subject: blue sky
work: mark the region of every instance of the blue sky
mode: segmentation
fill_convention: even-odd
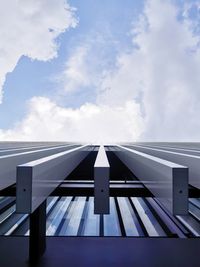
[[[126,5],[124,5],[124,1],[108,0],[78,0],[72,0],[68,3],[77,9],[76,14],[79,20],[78,26],[74,29],[70,29],[58,37],[57,41],[59,44],[58,57],[53,59],[49,62],[41,62],[37,60],[32,60],[26,56],[22,56],[19,61],[13,72],[8,74],[4,87],[4,98],[3,102],[0,106],[0,122],[1,128],[9,128],[18,120],[22,119],[26,112],[27,107],[25,102],[34,96],[47,96],[53,99],[56,97],[55,92],[58,85],[54,80],[53,77],[57,75],[62,71],[64,63],[70,55],[72,48],[78,46],[80,42],[84,42],[91,35],[95,35],[96,32],[103,37],[107,35],[107,31],[109,31],[113,39],[118,43],[114,45],[108,42],[107,47],[99,47],[99,49],[106,49],[108,50],[107,54],[110,59],[110,64],[112,64],[113,59],[116,55],[118,49],[128,49],[131,45],[131,38],[129,35],[131,24],[136,16],[141,12],[143,3],[139,1],[126,0]],[[69,100],[62,101],[62,105],[67,106],[78,106],[86,100],[94,101],[93,96],[87,94],[77,94],[73,97],[68,95]]]
[[[43,140],[47,138],[41,132],[51,132],[48,139],[65,139],[72,140],[77,139],[92,140],[96,141],[94,128],[97,127],[100,139],[111,141],[115,135],[114,141],[143,140],[187,140],[191,139],[196,140],[198,135],[191,130],[185,130],[182,121],[186,119],[191,121],[191,128],[200,127],[196,115],[199,111],[197,100],[199,96],[197,88],[199,84],[198,74],[200,65],[197,60],[199,56],[199,27],[200,1],[171,1],[151,0],[147,1],[117,0],[74,0],[66,1],[67,11],[63,1],[50,0],[28,1],[28,5],[22,0],[14,8],[13,14],[23,14],[24,18],[13,16],[13,25],[16,25],[16,33],[9,32],[12,22],[7,26],[7,21],[4,17],[1,22],[7,27],[5,42],[0,45],[0,51],[6,51],[0,55],[7,54],[10,59],[10,65],[3,59],[1,76],[6,78],[2,85],[3,95],[0,107],[0,137],[4,140],[16,138],[22,140]],[[29,39],[30,29],[34,29],[31,45]],[[42,116],[47,116],[43,123],[37,125]],[[35,133],[35,129],[46,125],[44,129]],[[49,36],[49,28],[56,36]],[[53,132],[48,128],[47,124],[52,124]],[[96,121],[100,121],[102,127],[96,126]],[[42,5],[46,5],[46,14],[42,9]],[[194,56],[190,56],[188,51],[194,51]],[[56,115],[51,117],[48,122],[48,117],[51,113]],[[185,110],[186,105],[190,106],[190,110]],[[177,95],[181,99],[176,103]],[[43,104],[46,108],[46,113],[42,108]],[[9,12],[9,5],[4,7]],[[56,43],[58,48],[52,47]],[[74,6],[75,10],[69,9]],[[41,33],[39,28],[41,23]]]

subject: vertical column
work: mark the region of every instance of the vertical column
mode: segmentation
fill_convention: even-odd
[[[32,263],[36,263],[39,259],[44,253],[46,248],[46,199],[34,212],[30,214],[30,228],[29,247],[29,261]]]
[[[110,167],[105,150],[103,146],[100,146],[94,167],[94,213],[97,214],[109,214],[110,212],[109,197],[109,181]]]

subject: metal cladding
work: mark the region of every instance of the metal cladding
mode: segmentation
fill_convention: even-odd
[[[35,264],[45,252],[47,243],[46,236],[80,236],[87,237],[92,236],[97,238],[107,236],[123,237],[120,242],[126,237],[165,237],[162,242],[165,243],[166,237],[185,238],[200,237],[200,144],[152,143],[132,143],[100,146],[99,144],[87,145],[71,143],[30,143],[0,143],[0,235],[9,236],[28,236],[29,254],[29,262]]]
[[[138,179],[142,181],[145,185],[161,203],[175,215],[186,215],[188,212],[188,168],[162,159],[121,146],[116,146],[114,153],[120,158],[135,175]]]
[[[110,151],[116,155],[126,166],[137,179],[141,181],[156,199],[162,203],[172,214],[179,215],[185,215],[188,211],[188,183],[196,188],[200,188],[200,148],[200,144],[159,143],[131,143],[120,145],[111,145],[101,146],[99,150],[97,144],[95,149],[97,156],[90,168],[94,171],[92,178],[94,182],[94,214],[108,214],[110,211],[110,201],[109,184],[110,174],[114,163],[110,165],[108,161],[108,153],[106,154],[105,149]],[[83,160],[94,148],[94,145],[89,145],[83,146],[79,144],[59,143],[36,143],[8,144],[8,146],[2,143],[2,147],[0,151],[0,190],[7,188],[11,185],[15,184],[17,175],[17,212],[32,213],[51,193]],[[121,179],[124,180],[123,174]]]
[[[17,167],[17,191],[16,195],[17,199],[17,204],[16,208],[17,212],[22,213],[32,213],[51,193],[77,166],[88,154],[91,150],[93,148],[86,145],[59,153],[33,161],[24,164]]]
[[[110,167],[106,154],[105,150],[103,146],[100,146],[94,167],[94,214],[110,214],[109,197],[109,179]]]

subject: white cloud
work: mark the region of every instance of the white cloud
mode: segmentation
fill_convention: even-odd
[[[123,54],[119,55],[117,63],[117,71],[108,73],[102,84],[98,99],[98,103],[106,103],[109,105],[119,105],[131,99],[140,102],[144,117],[144,132],[139,139],[146,140],[199,140],[200,124],[199,116],[200,114],[200,108],[199,104],[200,96],[199,86],[200,82],[200,52],[198,49],[199,36],[194,35],[194,25],[196,24],[187,18],[181,21],[177,20],[178,8],[169,1],[152,0],[147,2],[144,12],[141,16],[137,25],[133,25],[133,39],[134,47],[130,53]]]
[[[63,108],[45,98],[35,98],[31,100],[27,116],[12,129],[0,131],[0,139],[5,140],[15,139],[20,140],[59,140],[100,142],[144,140],[188,140],[192,141],[199,140],[200,124],[199,116],[200,112],[199,100],[200,96],[199,86],[200,82],[200,52],[198,48],[199,37],[193,33],[195,24],[185,13],[182,21],[177,19],[179,9],[170,1],[152,0],[147,2],[144,11],[137,24],[133,25],[133,47],[129,53],[121,52],[118,57],[115,69],[101,71],[101,81],[99,80],[99,89],[97,95],[96,104],[86,103],[77,109]],[[68,91],[77,90],[83,84],[93,84],[93,77],[88,69],[88,49],[78,48],[69,60],[66,70],[66,74],[70,81],[68,85]],[[96,67],[96,57],[94,62],[90,61],[90,70]]]
[[[0,2],[0,81],[0,102],[1,104],[3,91],[2,89],[6,76],[7,72],[12,72],[16,66],[18,61],[23,54],[34,60],[38,60],[47,61],[57,56],[57,46],[56,39],[58,35],[70,27],[76,27],[77,21],[74,15],[74,9],[70,7],[66,1],[62,0],[42,0],[44,1],[36,0],[8,0]]]
[[[94,76],[90,77],[88,72],[90,67],[87,61],[89,48],[86,44],[85,46],[80,46],[75,49],[66,63],[65,68],[63,72],[58,79],[59,80],[63,83],[62,90],[64,89],[65,92],[70,93],[75,92],[80,90],[80,88],[86,87],[90,85],[95,81]]]
[[[66,108],[60,107],[47,98],[41,97],[34,97],[29,103],[29,112],[22,122],[18,123],[13,129],[7,130],[0,130],[0,140],[60,140],[90,142],[96,143],[97,142],[116,142],[121,141],[136,140],[141,133],[141,131],[143,124],[140,114],[139,106],[133,102],[128,102],[122,107],[116,107],[112,108],[104,105],[98,105],[87,103],[76,109]]]
[[[111,65],[113,49],[116,45],[116,42],[110,32],[106,30],[106,33],[96,32],[90,32],[85,36],[75,45],[70,48],[70,54],[66,61],[62,72],[57,75],[56,80],[60,89],[61,93],[66,95],[75,94],[83,90],[85,91],[91,88],[94,92],[98,87],[102,79],[102,75],[106,69],[110,69]]]

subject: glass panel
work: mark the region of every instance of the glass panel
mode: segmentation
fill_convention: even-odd
[[[58,202],[59,197],[49,197],[47,200],[47,209],[46,213],[48,214],[51,209],[56,202],[57,200]]]
[[[28,215],[29,214],[24,214],[26,215],[21,215],[21,218],[19,219],[17,219],[17,222],[4,234],[7,235],[11,235],[23,222],[27,219]]]
[[[82,216],[83,211],[86,199],[86,197],[76,197],[69,209],[69,212],[66,213],[63,219],[64,219],[64,222],[60,232],[59,235],[63,235],[76,236],[78,232],[79,227]]]
[[[119,223],[118,216],[114,199],[113,197],[110,197],[110,214],[107,215],[106,213],[104,216],[104,236],[121,236],[121,232]]]
[[[131,199],[142,221],[150,237],[151,236],[166,236],[166,234],[148,207],[142,198],[137,197],[137,198],[132,197]]]
[[[21,214],[16,214],[14,211],[10,216],[5,219],[1,224],[0,231],[0,235],[5,235],[16,223],[17,225],[17,222],[24,216]]]
[[[122,218],[125,230],[127,236],[139,236],[139,233],[143,231],[142,230],[138,231],[139,225],[131,206],[130,205],[128,198],[124,197],[118,197],[117,200],[119,204],[120,211]]]
[[[190,202],[189,203],[189,212],[198,220],[200,220],[200,209],[195,205]]]
[[[61,222],[62,219],[64,215],[65,214],[68,207],[72,198],[73,197],[62,197],[56,206],[53,211],[50,215],[47,221],[47,227],[46,234],[49,235],[53,235],[55,234],[58,227]]]
[[[194,236],[198,236],[199,238],[200,234],[200,225],[198,221],[190,215],[185,215],[187,216],[176,216],[187,229],[192,232]]]
[[[0,226],[1,228],[1,224],[4,223],[2,222],[11,216],[15,211],[15,207],[17,206],[13,205],[11,207],[6,210],[1,214],[0,215]]]
[[[94,212],[94,197],[90,197],[88,201],[86,215],[85,213],[86,218],[84,224],[83,231],[82,235],[87,236],[99,236],[99,215],[95,215]]]

